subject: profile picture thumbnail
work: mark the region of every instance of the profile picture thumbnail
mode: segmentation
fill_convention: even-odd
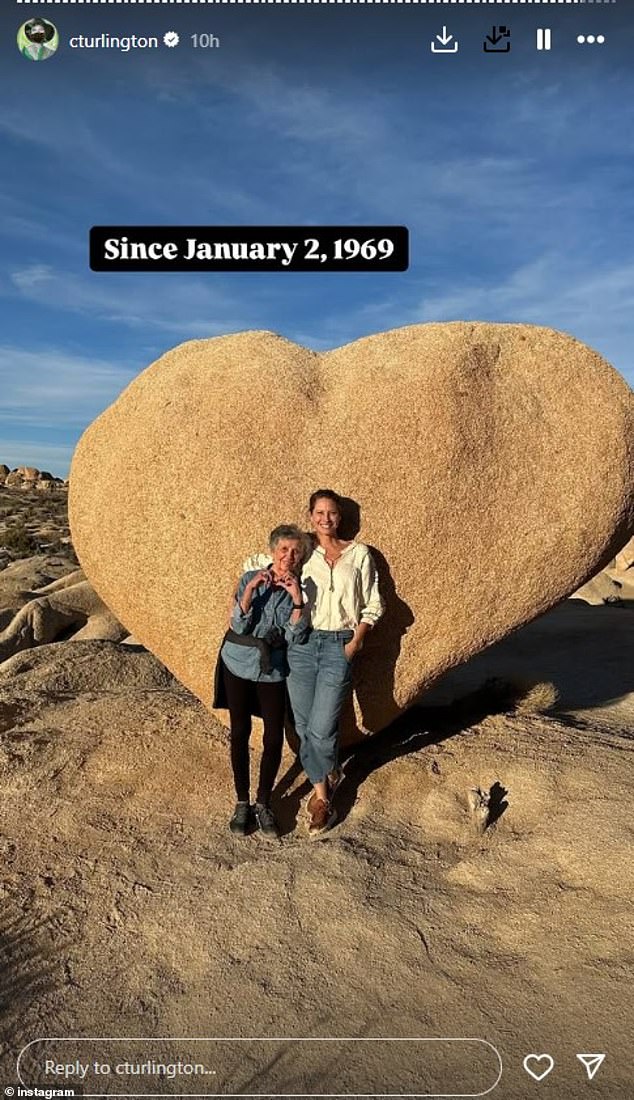
[[[59,44],[59,37],[56,27],[49,21],[43,18],[35,17],[24,23],[19,29],[17,37],[18,46],[23,56],[32,61],[38,61],[48,59],[56,52]]]

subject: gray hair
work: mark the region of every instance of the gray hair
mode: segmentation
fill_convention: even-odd
[[[302,558],[306,554],[306,535],[300,528],[295,525],[289,524],[281,524],[272,531],[269,537],[269,547],[272,552],[279,542],[285,539],[290,539],[299,541],[302,552]]]

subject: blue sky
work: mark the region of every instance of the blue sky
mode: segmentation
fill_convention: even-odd
[[[33,464],[64,477],[82,429],[152,360],[181,341],[251,328],[272,329],[319,351],[397,325],[440,320],[524,321],[564,329],[598,349],[632,383],[634,379],[634,22],[618,21],[618,11],[528,11],[496,12],[512,26],[513,52],[507,57],[483,56],[480,41],[492,23],[491,12],[345,9],[249,9],[206,11],[53,10],[52,14],[64,42],[56,58],[36,65],[24,61],[10,43],[20,20],[3,15],[3,91],[0,121],[2,227],[0,283],[0,462]],[[407,274],[92,274],[86,256],[91,224],[321,224],[407,224],[411,231],[411,266]],[[174,26],[185,41],[177,50],[150,53],[72,52],[64,43],[70,33],[163,33]],[[458,57],[432,58],[427,43],[445,21],[462,43]],[[222,48],[206,53],[189,49],[185,38],[194,29],[218,33]],[[607,46],[582,49],[573,41],[578,29],[608,32]],[[556,48],[548,55],[534,51],[534,28],[552,26]]]

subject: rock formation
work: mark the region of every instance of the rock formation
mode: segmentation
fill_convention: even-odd
[[[0,634],[0,664],[21,651],[61,639],[82,640],[94,639],[120,641],[128,634],[86,581],[82,579],[73,584],[71,578],[81,574],[81,570],[75,573],[60,579],[45,587],[19,610]]]
[[[634,604],[634,538],[631,538],[616,555],[616,556],[604,569],[589,580],[577,591],[573,594],[575,598],[580,598],[593,605],[611,604],[622,606]]]
[[[15,472],[19,473],[25,481],[30,481],[34,482],[38,480],[40,476],[40,472],[36,467],[19,466]]]
[[[630,569],[634,564],[634,537],[632,537],[622,549],[617,553],[615,563],[615,569],[621,572],[625,572]]]
[[[67,484],[63,479],[53,476],[49,471],[40,471],[34,467],[20,466],[10,471],[8,466],[3,463],[0,467],[0,485],[4,485],[10,488],[31,489],[35,488],[44,491],[54,491],[65,488]]]
[[[306,522],[305,501],[316,487],[331,486],[360,508],[359,538],[374,546],[388,611],[368,641],[357,671],[357,712],[366,729],[378,730],[425,691],[441,674],[558,603],[611,560],[634,526],[634,397],[624,381],[598,354],[566,334],[534,326],[454,323],[414,326],[386,332],[319,355],[268,332],[250,332],[180,345],[144,371],[84,433],[73,459],[69,499],[72,541],[88,580],[117,618],[205,703],[209,703],[216,651],[225,628],[227,598],[246,553],[264,547],[268,531],[279,522]],[[169,465],[171,477],[150,476]]]

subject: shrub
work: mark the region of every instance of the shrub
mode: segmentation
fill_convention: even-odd
[[[27,557],[37,552],[38,546],[36,541],[25,526],[23,521],[18,520],[6,526],[4,534],[0,536],[0,543],[16,557]]]

